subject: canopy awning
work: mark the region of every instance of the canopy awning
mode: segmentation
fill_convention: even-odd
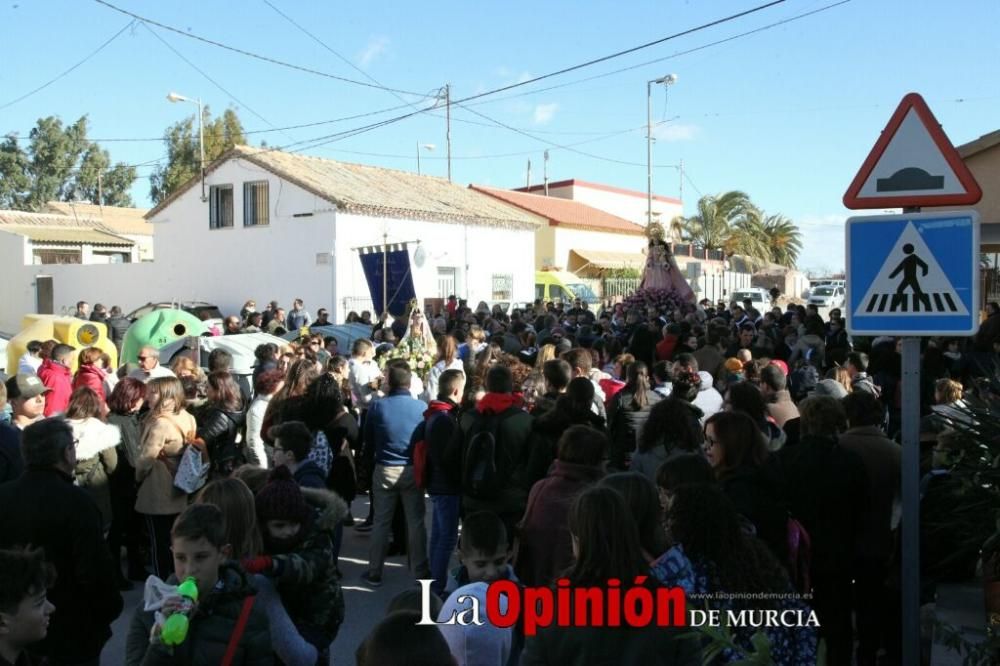
[[[645,265],[646,259],[645,254],[583,249],[571,249],[570,252],[568,269],[573,272],[588,271],[586,270],[597,271],[611,269],[632,268],[642,270]]]

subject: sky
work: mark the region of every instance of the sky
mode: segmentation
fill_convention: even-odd
[[[530,158],[533,183],[541,183],[543,152],[549,149],[549,181],[575,178],[646,191],[646,82],[673,72],[676,84],[653,87],[655,193],[683,197],[686,214],[693,215],[699,195],[743,189],[765,212],[786,214],[802,229],[804,244],[798,267],[819,272],[843,270],[845,219],[852,214],[841,203],[842,195],[902,96],[913,90],[922,94],[956,146],[1000,128],[1000,44],[994,33],[1000,14],[998,0],[786,0],[769,8],[578,70],[452,107],[452,180],[501,187],[523,187]],[[767,0],[592,2],[295,2],[287,0],[175,1],[108,0],[117,6],[187,33],[330,75],[371,84],[365,86],[259,61],[126,16],[92,0],[3,0],[4,63],[0,70],[0,132],[27,135],[38,119],[53,114],[70,123],[86,113],[93,139],[155,139],[170,125],[194,113],[194,106],[167,102],[169,91],[200,99],[217,113],[230,106],[237,109],[253,145],[285,146],[318,156],[414,171],[419,144],[423,173],[446,176],[446,123],[442,108],[413,113],[433,105],[435,92],[448,82],[456,101],[663,38],[765,4]],[[138,205],[149,206],[150,163],[166,156],[162,141],[101,141],[114,161],[142,165],[132,195]],[[355,135],[329,136],[409,113],[411,117]],[[273,129],[372,113],[364,117],[300,129]],[[82,64],[38,92],[17,100],[84,60]],[[417,94],[391,93],[372,84]]]

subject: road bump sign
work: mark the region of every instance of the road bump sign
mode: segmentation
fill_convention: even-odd
[[[970,205],[980,201],[982,194],[981,189],[962,159],[943,131],[922,97],[915,92],[904,97],[843,197],[844,206],[852,209],[954,205]]]
[[[978,328],[979,293],[979,236],[978,215],[973,211],[854,217],[847,221],[846,273],[847,297],[846,308],[848,332],[854,335],[972,335]]]

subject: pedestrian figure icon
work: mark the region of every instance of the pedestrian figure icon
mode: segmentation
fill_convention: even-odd
[[[912,224],[907,224],[902,230],[875,278],[854,313],[855,316],[903,316],[916,314],[925,315],[965,315],[968,311],[921,235]]]
[[[926,277],[929,269],[926,263],[918,256],[914,254],[914,248],[912,244],[908,243],[901,248],[906,256],[889,276],[890,280],[902,272],[903,277],[892,299],[891,311],[895,311],[905,302],[905,290],[910,287],[914,296],[914,311],[918,310],[918,304],[923,304],[925,310],[931,310],[930,297],[921,290],[919,280],[917,275],[918,269],[922,270],[922,276]]]

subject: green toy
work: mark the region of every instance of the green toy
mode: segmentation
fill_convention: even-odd
[[[205,324],[194,316],[181,310],[173,309],[164,309],[151,312],[136,320],[128,329],[123,341],[120,365],[138,363],[138,353],[145,346],[161,349],[168,344],[182,338],[201,335],[207,332]],[[165,366],[169,359],[160,359]]]
[[[175,646],[183,643],[186,639],[189,627],[189,614],[198,599],[198,590],[196,578],[188,577],[178,586],[177,591],[186,602],[183,611],[175,612],[165,619],[161,632],[161,639],[164,644],[170,646]]]

